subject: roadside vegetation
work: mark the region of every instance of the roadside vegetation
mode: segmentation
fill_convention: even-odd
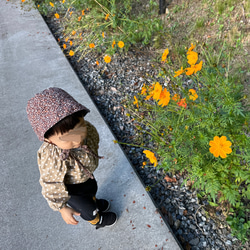
[[[167,172],[177,172],[185,177],[185,183],[190,182],[199,192],[199,198],[208,200],[210,205],[206,207],[208,214],[221,208],[232,233],[244,244],[250,238],[250,172],[249,168],[250,158],[250,116],[249,112],[250,96],[249,68],[250,20],[250,2],[243,0],[174,0],[166,1],[166,13],[159,16],[159,1],[144,0],[35,0],[35,5],[43,15],[52,17],[59,22],[63,30],[59,43],[67,56],[72,57],[76,56],[79,61],[89,54],[95,57],[96,64],[101,66],[110,63],[115,54],[121,56],[131,49],[147,53],[152,66],[156,68],[164,84],[151,77],[151,82],[146,81],[140,92],[134,96],[134,101],[125,103],[131,117],[137,121],[136,129],[138,130],[137,146],[145,148],[144,153],[148,161],[144,165],[163,169]],[[152,143],[150,148],[145,144],[145,136]],[[189,82],[188,86],[182,83]]]

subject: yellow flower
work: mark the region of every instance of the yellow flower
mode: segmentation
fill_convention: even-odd
[[[73,30],[71,34],[74,36],[76,33],[77,32]]]
[[[123,41],[119,41],[118,43],[118,47],[121,48],[125,47],[124,46],[124,42]]]
[[[104,57],[104,61],[107,63],[110,63],[111,61],[111,57],[107,55]]]
[[[110,14],[106,14],[105,19],[106,21],[108,19],[109,15]]]
[[[154,167],[156,167],[158,163],[156,158],[153,152],[152,152],[148,150],[144,150],[143,152],[150,161],[153,165],[154,163]]]
[[[154,101],[155,100],[159,100],[161,92],[162,92],[162,87],[159,82],[156,82],[155,87],[154,85],[153,96]]]
[[[48,3],[52,6],[50,7],[54,7],[54,4],[52,2]]]
[[[190,99],[194,101],[198,98],[198,96],[195,90],[194,89],[190,89],[189,92],[190,93],[189,98]]]
[[[115,144],[119,142],[117,140],[113,140],[113,141]]]
[[[210,153],[212,153],[215,157],[219,157],[219,156],[224,159],[225,157],[226,159],[228,153],[229,155],[232,151],[232,149],[230,148],[232,144],[229,140],[228,142],[226,136],[220,136],[222,137],[215,136],[213,141],[210,141],[209,143],[210,147],[209,149]]]
[[[66,44],[63,44],[63,48],[66,49],[67,48]]]
[[[104,39],[105,35],[104,32],[102,32],[102,36]]]
[[[90,43],[89,46],[90,48],[94,48],[95,46],[95,44],[94,43]]]
[[[70,40],[70,46],[74,45],[73,44],[72,40],[71,42]]]
[[[74,55],[74,51],[70,50],[69,55],[72,56]]]
[[[65,42],[68,42],[69,38],[67,37],[65,40]]]
[[[134,100],[136,100],[132,103],[137,106],[138,109],[139,107],[138,102],[138,98],[137,100],[136,96],[134,96]]]
[[[190,51],[187,56],[188,62],[191,66],[192,65],[196,64],[196,63],[198,59],[198,53],[193,51]]]
[[[159,100],[158,105],[162,105],[162,107],[167,106],[170,100],[170,91],[169,93],[165,87],[164,90],[161,92],[160,97],[160,102]]]
[[[115,39],[112,44],[112,48],[114,48],[115,44],[116,44]]]
[[[58,13],[55,13],[55,16],[58,20],[59,18],[60,17]]]
[[[62,0],[62,3],[66,2],[64,1],[66,0]]]
[[[175,73],[174,77],[176,77],[180,75],[186,71],[182,69],[184,68],[182,66],[181,69],[179,71],[175,71]]]
[[[40,6],[41,5],[37,5],[38,9]]]
[[[162,55],[162,62],[165,62],[167,57],[169,53],[169,50],[168,49],[164,50],[164,51]]]

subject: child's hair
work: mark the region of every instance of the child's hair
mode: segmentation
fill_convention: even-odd
[[[83,115],[83,111],[79,111],[74,113],[73,114],[68,116],[61,120],[52,127],[44,134],[44,138],[50,139],[48,138],[56,134],[60,133],[62,134],[67,132],[72,129],[80,122],[80,118],[83,118],[84,114]]]

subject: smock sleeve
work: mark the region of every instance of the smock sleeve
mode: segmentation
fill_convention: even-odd
[[[38,164],[39,169],[40,173],[40,179],[39,181],[42,187],[42,194],[47,201],[49,206],[55,211],[59,211],[62,208],[66,206],[66,202],[68,201],[70,197],[68,194],[66,187],[64,183],[64,178],[67,172],[67,168],[64,162],[60,160],[59,155],[59,150],[54,146],[47,143],[43,143],[37,154]]]

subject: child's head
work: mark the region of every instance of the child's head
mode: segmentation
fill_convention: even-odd
[[[77,146],[86,134],[86,128],[84,125],[84,121],[83,117],[90,111],[86,107],[77,102],[73,97],[63,90],[59,88],[49,88],[37,94],[32,98],[28,101],[27,110],[28,118],[34,131],[38,135],[39,140],[48,142],[56,144],[59,147],[63,149],[69,149]]]

